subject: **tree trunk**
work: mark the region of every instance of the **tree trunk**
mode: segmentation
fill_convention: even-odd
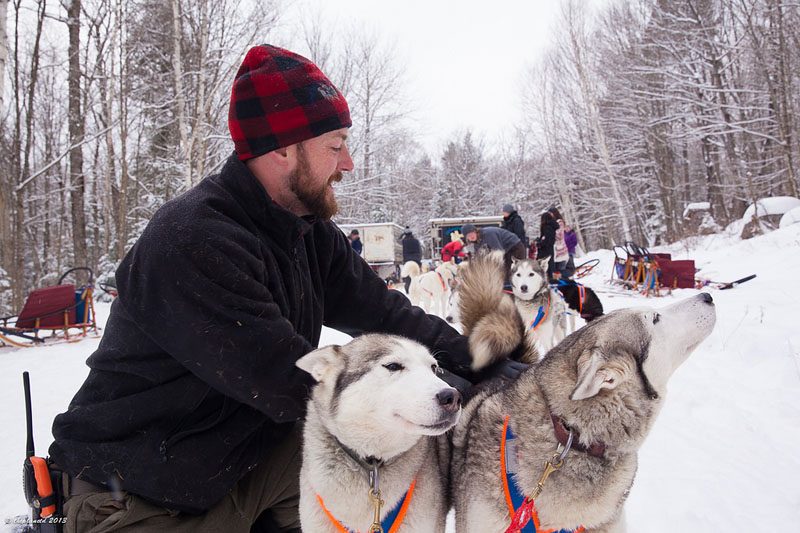
[[[67,21],[69,33],[68,110],[68,126],[71,150],[69,156],[72,227],[74,266],[88,266],[88,259],[86,237],[86,220],[84,203],[85,199],[85,183],[83,171],[83,160],[82,145],[84,138],[84,120],[81,110],[81,81],[82,75],[80,63],[80,28],[81,0],[71,0],[67,14]]]
[[[192,156],[185,114],[186,107],[183,83],[183,78],[181,40],[182,35],[179,0],[171,0],[173,19],[173,57],[172,61],[174,76],[174,87],[177,105],[178,126],[180,135],[184,159],[183,163],[184,183],[184,187],[187,191],[192,185]]]

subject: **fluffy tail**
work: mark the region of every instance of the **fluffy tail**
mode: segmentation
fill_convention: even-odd
[[[461,281],[459,285],[459,309],[463,331],[469,338],[473,370],[479,370],[521,349],[525,344],[525,328],[511,296],[503,291],[506,274],[503,252],[481,252],[476,254],[460,269]]]
[[[421,273],[419,265],[414,261],[408,261],[402,265],[400,275],[401,278],[409,277],[414,278],[420,275]]]

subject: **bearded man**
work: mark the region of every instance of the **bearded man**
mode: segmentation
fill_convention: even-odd
[[[390,289],[351,248],[343,232],[329,220],[338,210],[332,185],[354,168],[346,143],[351,122],[346,99],[315,65],[302,56],[264,44],[248,51],[234,81],[228,121],[235,150],[218,174],[205,178],[195,187],[163,205],[115,272],[118,291],[100,346],[88,359],[90,373],[65,412],[55,418],[50,458],[65,472],[67,531],[299,531],[299,424],[313,379],[294,365],[298,359],[318,346],[322,324],[351,333],[366,331],[404,335],[426,344],[445,368],[470,379],[467,340],[445,323],[410,305],[404,295]]]

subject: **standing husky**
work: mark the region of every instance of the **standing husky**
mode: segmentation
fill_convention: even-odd
[[[380,511],[382,520],[395,510],[403,532],[429,533],[444,530],[449,504],[446,491],[449,455],[446,441],[430,437],[442,435],[455,425],[461,413],[461,400],[458,392],[439,378],[437,362],[425,347],[413,341],[397,336],[373,334],[358,337],[344,346],[330,346],[313,351],[298,360],[297,366],[311,374],[317,382],[312,391],[304,427],[303,460],[300,477],[300,513],[303,532],[334,533],[345,529],[367,531],[373,522],[375,506],[369,494],[376,489],[383,504]]]
[[[564,464],[549,476],[535,504],[540,530],[586,528],[587,532],[625,532],[623,505],[637,470],[637,452],[652,426],[664,400],[669,376],[711,332],[716,318],[711,296],[704,293],[658,310],[639,308],[619,310],[598,318],[565,339],[503,390],[481,392],[469,402],[453,435],[452,483],[457,533],[506,531],[519,504],[515,498],[533,494],[545,469],[544,463],[560,453]],[[487,287],[485,293],[463,290],[460,296],[462,317],[492,316],[492,331],[474,327],[470,336],[514,339],[524,345],[516,318],[503,309],[490,284],[468,278],[488,269],[469,269],[462,273],[462,285],[474,288]],[[481,340],[470,338],[470,346],[481,346]],[[509,352],[497,351],[496,357]]]
[[[454,261],[441,263],[434,271],[428,272],[412,278],[409,291],[409,298],[413,304],[424,308],[428,313],[443,317],[446,311],[448,291],[455,280],[458,273],[458,266]]]
[[[546,353],[554,346],[563,340],[567,333],[567,307],[564,300],[558,292],[550,287],[546,274],[549,257],[541,260],[512,258],[510,270],[510,279],[515,302],[524,322],[527,326],[529,335],[539,343],[542,353]]]

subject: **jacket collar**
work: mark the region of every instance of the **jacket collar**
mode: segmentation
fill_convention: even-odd
[[[299,217],[277,204],[269,195],[263,186],[245,164],[233,153],[225,163],[220,173],[212,178],[225,190],[230,193],[259,229],[271,236],[276,241],[288,247],[292,246],[301,238],[310,231],[318,219],[312,216]]]

